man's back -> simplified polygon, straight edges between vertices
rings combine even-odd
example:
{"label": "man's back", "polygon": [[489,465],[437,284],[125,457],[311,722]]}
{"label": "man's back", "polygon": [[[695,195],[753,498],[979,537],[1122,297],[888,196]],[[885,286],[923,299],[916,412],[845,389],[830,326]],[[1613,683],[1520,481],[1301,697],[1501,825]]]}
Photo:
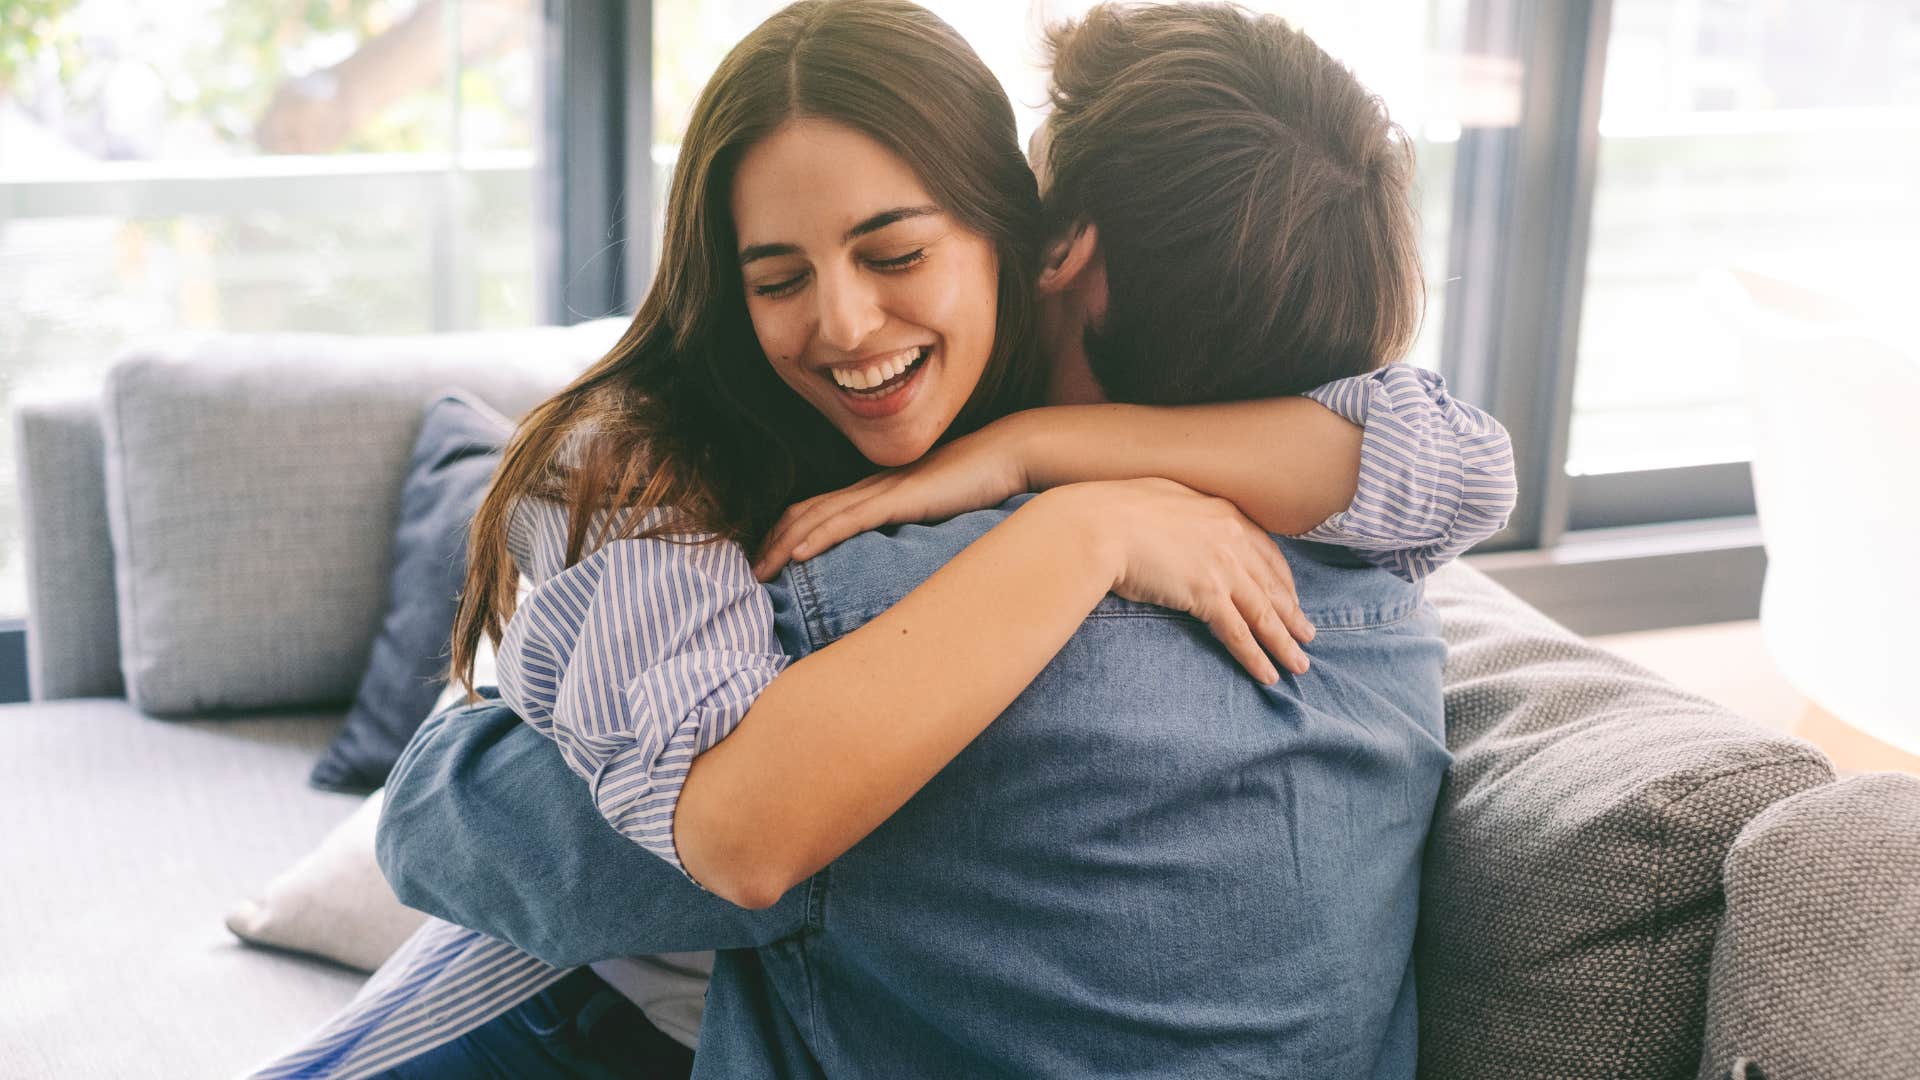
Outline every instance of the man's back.
{"label": "man's back", "polygon": [[[1411,964],[1421,846],[1445,766],[1440,679],[1444,650],[1418,587],[1318,548],[1288,545],[1302,602],[1318,629],[1311,672],[1268,690],[1245,676],[1196,620],[1109,597],[1016,703],[894,816],[809,884],[810,931],[795,942],[762,949],[750,964],[829,1076],[1412,1076],[1414,1027]],[[821,647],[879,614],[1005,514],[989,510],[940,525],[865,535],[792,570],[774,592],[782,643],[797,656]],[[702,1075],[725,1062],[731,1048],[702,1041]]]}
{"label": "man's back", "polygon": [[[403,902],[564,967],[623,956],[717,947],[695,1077],[1401,1077],[1413,1075],[1414,1023],[1410,960],[1421,845],[1447,756],[1441,746],[1441,645],[1417,587],[1324,549],[1287,545],[1302,603],[1318,628],[1311,673],[1270,690],[1253,683],[1194,621],[1109,598],[1017,702],[875,833],[766,910],[743,910],[691,884],[677,869],[610,830],[552,743],[497,701],[429,718],[390,777],[379,839],[380,864]],[[862,536],[791,571],[773,590],[783,644],[798,654],[823,646],[885,608],[1004,515],[990,510],[938,526]]]}

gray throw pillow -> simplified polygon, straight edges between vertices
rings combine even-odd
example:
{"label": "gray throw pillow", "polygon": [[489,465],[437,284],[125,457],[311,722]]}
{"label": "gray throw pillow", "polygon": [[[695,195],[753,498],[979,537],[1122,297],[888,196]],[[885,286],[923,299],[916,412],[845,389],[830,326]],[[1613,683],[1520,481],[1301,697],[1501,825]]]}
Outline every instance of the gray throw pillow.
{"label": "gray throw pillow", "polygon": [[454,391],[438,397],[426,407],[402,488],[398,526],[395,533],[388,606],[366,670],[341,732],[317,761],[309,778],[314,785],[328,790],[369,792],[383,785],[395,761],[446,685],[445,672],[457,599],[465,580],[468,528],[486,492],[513,423],[475,398]]}
{"label": "gray throw pillow", "polygon": [[359,687],[388,599],[394,529],[406,465],[419,427],[422,402],[442,387],[461,386],[513,417],[550,396],[604,351],[618,327],[585,323],[579,327],[372,338],[309,334],[235,335],[127,354],[109,370],[101,396],[107,512],[112,541],[121,666],[129,701],[149,715],[175,716],[299,706],[344,708]]}
{"label": "gray throw pillow", "polygon": [[1709,965],[1722,912],[1721,868],[1736,835],[1756,814],[1790,794],[1832,782],[1831,765],[1810,745],[1763,729],[1577,637],[1463,564],[1438,572],[1428,586],[1450,648],[1446,677],[1448,742],[1456,757],[1429,837],[1416,950],[1420,1016],[1420,1075],[1438,1078],[1659,1078],[1691,1076],[1701,1059]]}

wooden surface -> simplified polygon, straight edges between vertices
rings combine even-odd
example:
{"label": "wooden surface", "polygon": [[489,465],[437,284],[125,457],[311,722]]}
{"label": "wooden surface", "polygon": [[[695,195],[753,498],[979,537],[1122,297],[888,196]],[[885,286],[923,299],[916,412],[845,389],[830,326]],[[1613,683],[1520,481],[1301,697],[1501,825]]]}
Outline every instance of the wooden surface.
{"label": "wooden surface", "polygon": [[1903,751],[1857,729],[1813,703],[1808,701],[1792,733],[1814,744],[1829,756],[1838,771],[1843,774],[1879,771],[1902,771],[1920,775],[1920,757]]}
{"label": "wooden surface", "polygon": [[1830,756],[1839,772],[1900,771],[1920,774],[1920,756],[1902,751],[1856,729],[1807,700],[1776,668],[1768,653],[1758,620],[1751,620],[1644,632],[1592,637],[1593,642],[1657,672],[1678,685],[1771,728],[1808,740]]}

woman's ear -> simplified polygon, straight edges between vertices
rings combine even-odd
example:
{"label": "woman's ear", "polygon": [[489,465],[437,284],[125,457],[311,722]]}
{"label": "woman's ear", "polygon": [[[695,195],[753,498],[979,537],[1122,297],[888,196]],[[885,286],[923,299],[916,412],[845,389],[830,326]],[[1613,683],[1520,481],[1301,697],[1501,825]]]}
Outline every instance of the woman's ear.
{"label": "woman's ear", "polygon": [[1061,293],[1080,281],[1099,254],[1097,226],[1083,219],[1074,224],[1066,234],[1049,246],[1044,255],[1041,272],[1038,279],[1038,291],[1044,295]]}

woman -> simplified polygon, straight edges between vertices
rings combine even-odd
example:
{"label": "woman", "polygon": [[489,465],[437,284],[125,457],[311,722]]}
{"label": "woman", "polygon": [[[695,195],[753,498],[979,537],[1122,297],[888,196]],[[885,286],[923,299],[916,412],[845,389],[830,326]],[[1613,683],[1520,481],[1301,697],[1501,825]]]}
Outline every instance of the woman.
{"label": "woman", "polygon": [[[744,554],[790,501],[840,486],[877,466],[913,463],[944,438],[1035,401],[1042,373],[1030,346],[1038,262],[1038,202],[1003,93],[960,38],[911,4],[870,1],[794,5],[748,36],[717,72],[698,105],[671,191],[663,270],[629,333],[610,355],[524,421],[475,526],[469,586],[456,631],[454,669],[465,679],[481,633],[500,640],[502,692],[524,718],[554,737],[616,828],[739,903],[760,904],[852,844],[902,803],[1028,683],[1108,589],[1203,616],[1256,678],[1279,678],[1264,652],[1304,671],[1294,636],[1310,640],[1277,552],[1260,527],[1221,501],[1166,483],[1072,485],[1031,502],[882,619],[786,671]],[[405,1076],[474,1069],[476,1044],[520,1046],[557,1015],[606,1010],[606,991],[581,972],[526,1007],[412,1065]],[[1345,505],[1356,484],[1359,439],[1335,417],[1330,440],[1353,450],[1346,477],[1312,476],[1292,492],[1268,469],[1247,497],[1279,531],[1303,532]],[[373,1037],[347,1017],[301,1062],[352,1069],[393,1060],[432,1041]],[[431,952],[443,983],[458,978],[440,929],[434,949],[409,947],[356,1003],[386,1020],[423,984],[407,970]],[[1231,417],[1275,445],[1333,414],[1298,399]],[[820,794],[788,780],[851,743],[862,748],[863,783]],[[520,970],[499,1008],[559,975]],[[770,779],[757,732],[786,734],[772,763],[790,775]],[[551,1066],[557,1074],[592,1075],[591,1047]],[[512,610],[516,572],[536,582],[523,610]],[[1105,566],[1084,556],[1088,536],[1114,557]],[[720,742],[750,707],[765,718]]]}

